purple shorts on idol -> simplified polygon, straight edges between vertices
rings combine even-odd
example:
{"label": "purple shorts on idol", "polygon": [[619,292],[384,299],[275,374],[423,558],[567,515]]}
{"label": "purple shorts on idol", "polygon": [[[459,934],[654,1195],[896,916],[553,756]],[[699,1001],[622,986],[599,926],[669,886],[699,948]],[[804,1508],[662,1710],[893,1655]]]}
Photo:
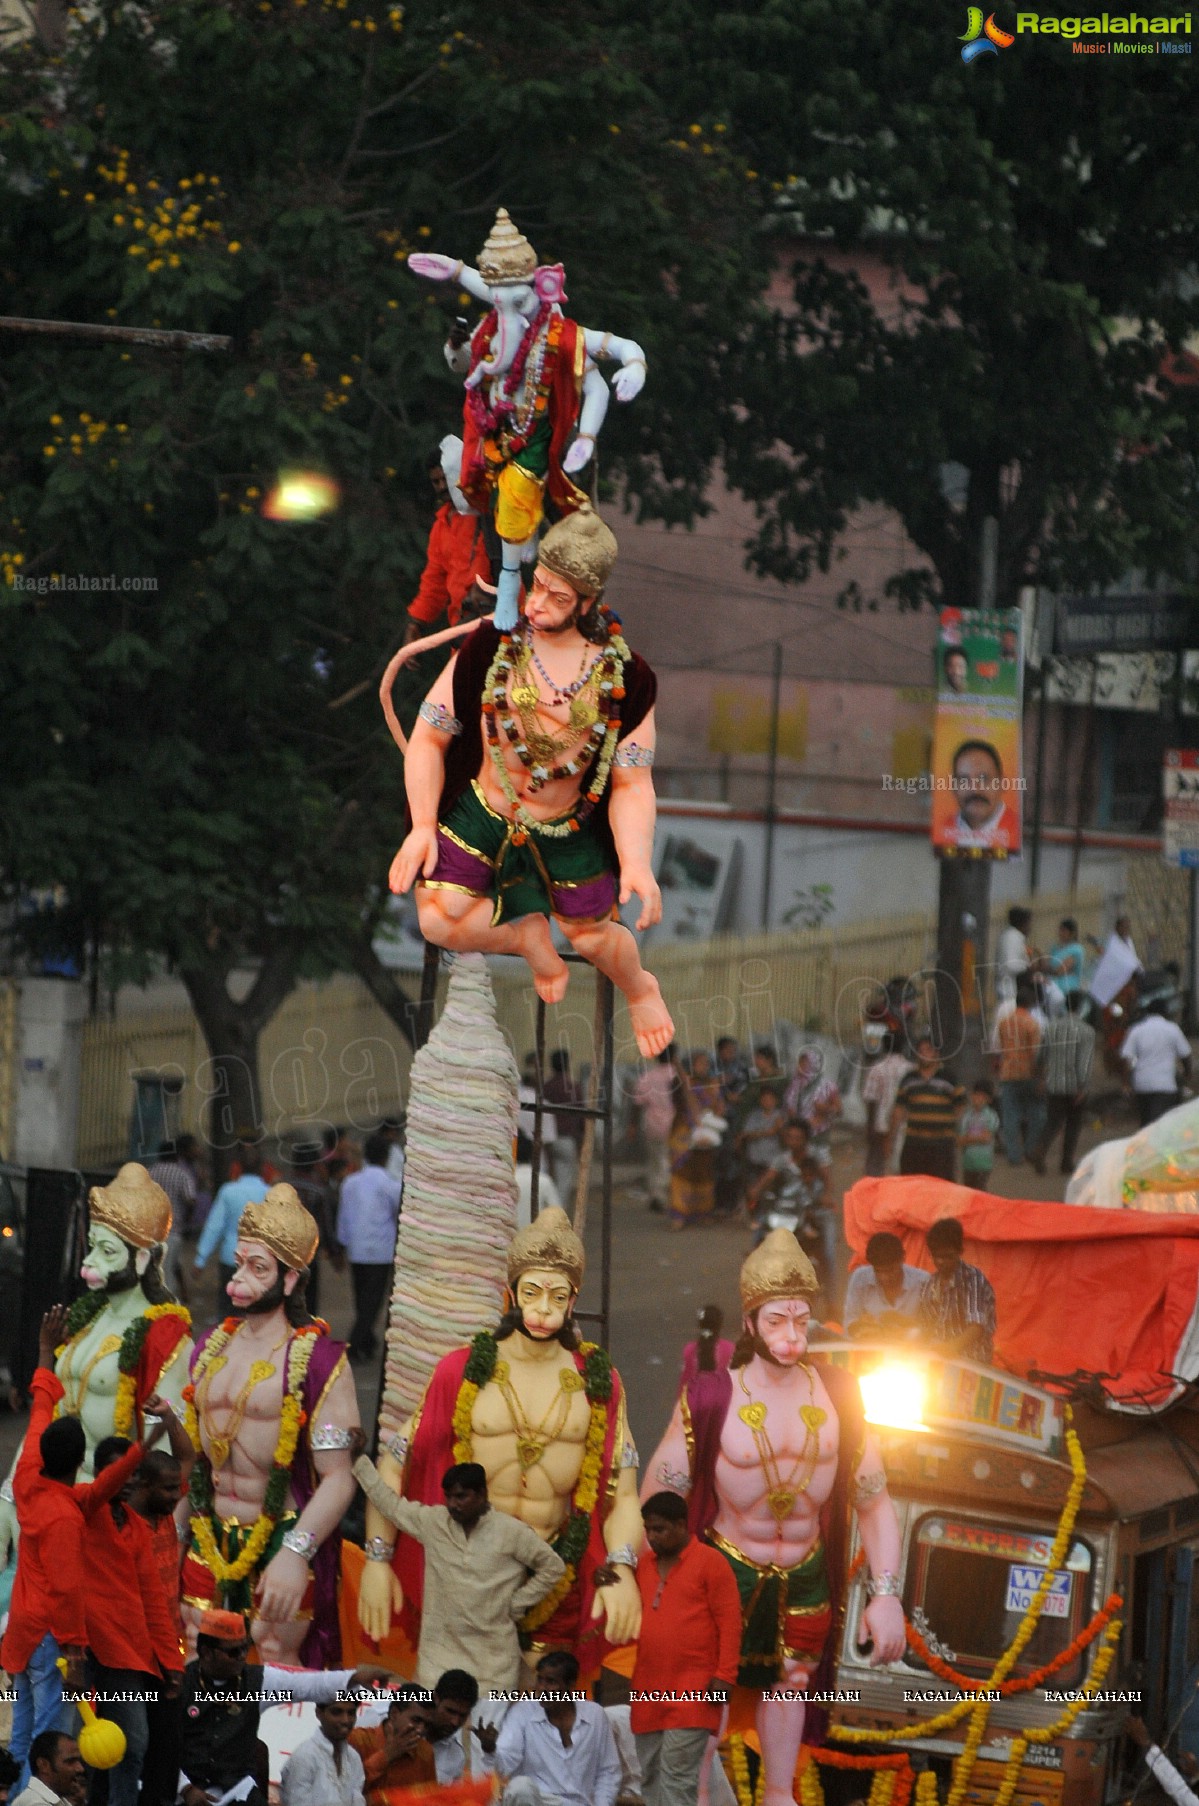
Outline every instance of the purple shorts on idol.
{"label": "purple shorts on idol", "polygon": [[585,826],[567,837],[531,836],[518,847],[510,837],[511,824],[485,802],[477,782],[460,798],[438,829],[439,860],[431,876],[422,881],[427,888],[451,890],[494,901],[494,923],[536,913],[580,921],[610,919],[618,897],[616,880],[605,859],[603,850]]}

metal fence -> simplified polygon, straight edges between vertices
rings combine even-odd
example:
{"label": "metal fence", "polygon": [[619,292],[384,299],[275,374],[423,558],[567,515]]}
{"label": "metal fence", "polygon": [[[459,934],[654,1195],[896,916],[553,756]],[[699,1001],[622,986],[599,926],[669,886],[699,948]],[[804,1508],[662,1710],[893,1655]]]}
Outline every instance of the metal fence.
{"label": "metal fence", "polygon": [[[654,946],[649,956],[675,1020],[679,1047],[711,1046],[719,1034],[734,1034],[743,1045],[774,1036],[778,1024],[831,1036],[847,1046],[857,1042],[862,1009],[892,976],[911,978],[920,992],[935,965],[935,928],[927,913],[879,921]],[[407,1043],[357,979],[349,975],[297,988],[268,1026],[260,1044],[261,1132],[270,1140],[327,1122],[363,1131],[403,1109],[411,1057]],[[190,1010],[173,1008],[89,1022],[84,1028],[81,1123],[77,1161],[87,1168],[122,1159],[130,1143],[135,1073],[151,1069],[180,1078],[179,1128],[220,1139],[214,1072],[198,1025]],[[590,969],[575,966],[566,1002],[549,1011],[547,1046],[568,1050],[577,1073],[595,1058],[594,981]],[[534,1045],[536,999],[522,962],[498,959],[492,967],[498,1018],[519,1062]],[[1102,933],[1104,899],[1099,891],[1037,899],[1032,940],[1051,947],[1060,916],[1074,914],[1083,933]],[[615,1052],[618,1065],[638,1058],[624,1003],[618,1000]]]}

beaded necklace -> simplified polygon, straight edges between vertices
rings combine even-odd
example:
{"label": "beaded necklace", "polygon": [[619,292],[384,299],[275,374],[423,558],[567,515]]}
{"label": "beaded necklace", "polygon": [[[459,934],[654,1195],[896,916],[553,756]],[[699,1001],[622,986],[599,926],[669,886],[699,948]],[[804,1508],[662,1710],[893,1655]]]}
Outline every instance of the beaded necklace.
{"label": "beaded necklace", "polygon": [[[538,416],[544,414],[548,405],[548,385],[545,368],[548,354],[556,351],[561,329],[561,314],[556,315],[550,302],[542,302],[537,312],[529,322],[509,368],[493,386],[493,400],[484,395],[482,382],[468,391],[466,401],[479,436],[490,436],[507,426],[511,451],[523,449]],[[493,312],[482,328],[481,357],[485,356],[498,323],[498,316]],[[524,383],[531,357],[533,365],[522,405],[518,413],[516,398]]]}
{"label": "beaded necklace", "polygon": [[[509,685],[516,671],[522,647],[520,633],[503,633],[483,685],[483,721],[488,748],[501,790],[513,813],[512,844],[521,845],[530,834],[561,839],[579,830],[601,798],[609,776],[621,726],[621,702],[624,698],[624,663],[631,655],[622,634],[620,621],[602,604],[595,604],[607,630],[607,641],[589,674],[596,684],[597,716],[578,752],[558,766],[538,762],[523,735],[509,698]],[[595,769],[588,787],[571,815],[564,821],[544,822],[530,815],[517,794],[505,762],[500,741],[501,731],[530,775],[530,792],[535,793],[551,782],[578,775],[595,760]]]}

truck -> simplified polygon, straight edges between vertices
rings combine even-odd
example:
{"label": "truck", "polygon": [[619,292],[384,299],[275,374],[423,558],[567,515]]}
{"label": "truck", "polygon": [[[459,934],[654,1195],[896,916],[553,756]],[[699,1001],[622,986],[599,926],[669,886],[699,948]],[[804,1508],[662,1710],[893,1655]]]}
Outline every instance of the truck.
{"label": "truck", "polygon": [[[933,1655],[980,1688],[1013,1637],[1044,1572],[1073,1475],[1066,1445],[1067,1403],[1060,1391],[993,1367],[897,1345],[846,1340],[821,1345],[812,1354],[857,1373],[882,1451],[903,1537],[902,1596],[905,1612]],[[1199,1417],[1184,1398],[1160,1414],[1116,1411],[1095,1386],[1069,1404],[1088,1472],[1064,1567],[1055,1573],[1037,1628],[1013,1674],[1027,1676],[1067,1649],[1113,1592],[1122,1595],[1120,1649],[1100,1694],[1057,1743],[1029,1744],[1015,1798],[1017,1806],[1104,1806],[1129,1792],[1123,1728],[1129,1712],[1142,1716],[1159,1739],[1177,1725],[1180,1748],[1199,1754],[1199,1609],[1195,1598],[1199,1524]],[[854,1638],[866,1598],[861,1570],[851,1581],[839,1651],[833,1724],[896,1730],[943,1712],[962,1695],[909,1648],[903,1661],[877,1670]],[[993,1800],[1016,1731],[1051,1724],[1087,1676],[1098,1640],[1038,1688],[994,1702],[967,1799]],[[944,1782],[961,1747],[968,1720],[940,1736],[908,1746],[916,1767],[932,1766]]]}

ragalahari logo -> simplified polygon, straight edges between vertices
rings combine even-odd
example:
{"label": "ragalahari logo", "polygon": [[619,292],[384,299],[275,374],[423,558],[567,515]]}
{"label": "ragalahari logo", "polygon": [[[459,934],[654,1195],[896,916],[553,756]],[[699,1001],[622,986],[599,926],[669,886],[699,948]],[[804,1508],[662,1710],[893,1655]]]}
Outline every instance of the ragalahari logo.
{"label": "ragalahari logo", "polygon": [[987,54],[997,55],[1000,48],[1009,48],[1015,41],[1014,36],[997,27],[993,13],[985,18],[981,7],[971,5],[968,9],[968,29],[961,40],[963,47],[961,53],[963,61],[969,64],[981,56]]}

